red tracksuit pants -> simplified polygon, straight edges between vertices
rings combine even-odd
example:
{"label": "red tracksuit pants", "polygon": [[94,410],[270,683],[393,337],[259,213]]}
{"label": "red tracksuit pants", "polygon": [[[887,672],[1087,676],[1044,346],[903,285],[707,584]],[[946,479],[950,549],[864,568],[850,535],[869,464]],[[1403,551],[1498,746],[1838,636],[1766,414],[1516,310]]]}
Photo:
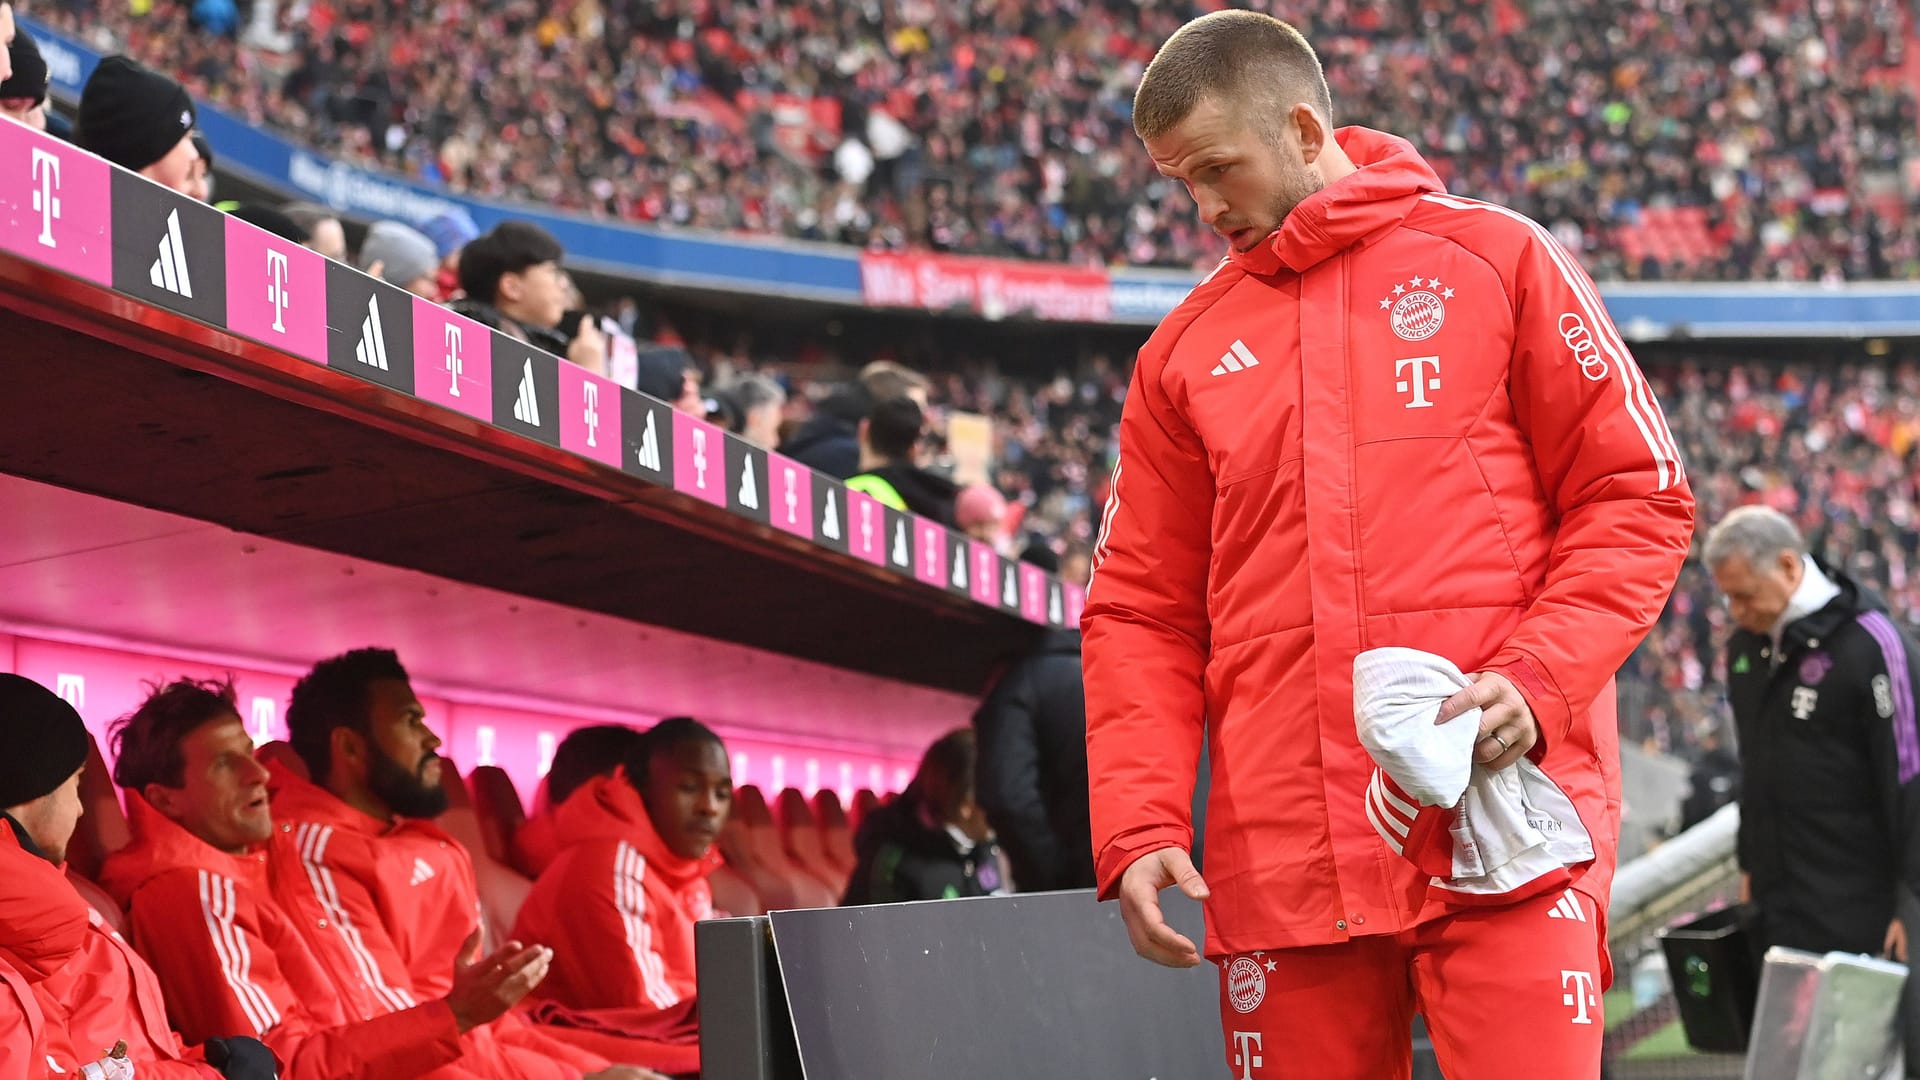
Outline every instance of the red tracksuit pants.
{"label": "red tracksuit pants", "polygon": [[1600,1074],[1603,1028],[1601,997],[1609,970],[1605,955],[1604,913],[1576,886],[1504,907],[1464,910],[1392,936],[1360,937],[1341,944],[1238,954],[1219,959],[1226,1057],[1233,1080],[1400,1080],[1412,1074],[1411,1023],[1416,1012],[1425,1018],[1440,1068],[1448,1080],[1595,1080]]}

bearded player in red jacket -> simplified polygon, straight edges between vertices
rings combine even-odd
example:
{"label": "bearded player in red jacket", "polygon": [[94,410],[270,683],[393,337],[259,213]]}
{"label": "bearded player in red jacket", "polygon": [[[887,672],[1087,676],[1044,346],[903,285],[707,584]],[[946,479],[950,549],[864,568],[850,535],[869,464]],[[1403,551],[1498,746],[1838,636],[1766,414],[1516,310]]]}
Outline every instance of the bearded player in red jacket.
{"label": "bearded player in red jacket", "polygon": [[[1101,897],[1119,899],[1136,951],[1164,965],[1219,965],[1226,1052],[1233,1076],[1371,1080],[1410,1074],[1412,1015],[1425,1015],[1443,1072],[1474,1079],[1596,1077],[1601,1063],[1600,995],[1610,977],[1603,924],[1615,856],[1620,804],[1613,675],[1662,610],[1689,542],[1693,504],[1673,440],[1652,394],[1577,261],[1538,225],[1501,207],[1452,196],[1407,141],[1365,128],[1333,129],[1330,94],[1314,50],[1292,27],[1261,14],[1227,10],[1190,22],[1163,45],[1138,86],[1133,123],[1160,172],[1183,183],[1232,252],[1161,325],[1140,353],[1120,428],[1120,450],[1083,625],[1093,829]],[[1374,765],[1355,735],[1352,668],[1360,651],[1397,645],[1442,655],[1473,675],[1435,719],[1482,709],[1475,761],[1497,770],[1528,756],[1568,795],[1597,853],[1563,890],[1468,907],[1390,850],[1366,817],[1365,790]],[[1212,759],[1206,881],[1192,867],[1189,800],[1203,737]],[[1207,936],[1201,949],[1164,923],[1157,891],[1174,884],[1206,904]]]}

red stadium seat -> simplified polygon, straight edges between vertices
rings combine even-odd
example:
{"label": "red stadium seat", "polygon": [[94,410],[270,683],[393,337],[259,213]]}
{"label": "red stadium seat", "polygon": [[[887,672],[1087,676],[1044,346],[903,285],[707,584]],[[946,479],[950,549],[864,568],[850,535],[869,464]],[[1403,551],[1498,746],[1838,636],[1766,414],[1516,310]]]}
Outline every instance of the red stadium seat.
{"label": "red stadium seat", "polygon": [[79,794],[84,808],[84,813],[69,844],[67,866],[72,873],[88,879],[95,879],[108,855],[125,847],[130,841],[130,832],[119,790],[112,779],[97,742],[90,738],[87,765],[81,777]]}
{"label": "red stadium seat", "polygon": [[467,850],[474,866],[488,951],[507,941],[518,912],[533,885],[530,880],[490,854],[486,849],[482,828],[467,787],[456,769],[449,762],[441,769],[442,785],[448,796],[449,808],[434,823],[461,843]]}
{"label": "red stadium seat", "polygon": [[765,914],[766,908],[744,874],[724,862],[709,879],[716,913],[731,917],[739,917]]}
{"label": "red stadium seat", "polygon": [[826,853],[843,881],[853,873],[856,863],[849,820],[836,792],[830,789],[823,789],[814,797],[813,808],[822,833],[822,840]]}
{"label": "red stadium seat", "polygon": [[498,766],[478,766],[468,777],[467,782],[487,853],[495,860],[513,866],[513,840],[518,830],[526,821],[524,807],[510,776]]}
{"label": "red stadium seat", "polygon": [[805,796],[798,789],[788,788],[779,793],[777,804],[777,824],[784,852],[798,869],[820,882],[837,895],[844,894],[847,878],[838,868],[825,850],[822,833],[812,808]]}
{"label": "red stadium seat", "polygon": [[867,814],[881,805],[882,801],[876,793],[869,789],[860,789],[855,793],[849,812],[849,826],[853,835],[857,836],[860,826]]}
{"label": "red stadium seat", "polygon": [[75,889],[114,931],[125,937],[130,932],[127,915],[105,890],[88,878],[80,876],[69,865],[67,877]]}
{"label": "red stadium seat", "polygon": [[771,813],[761,792],[752,784],[736,789],[733,815],[720,840],[722,854],[733,867],[744,875],[769,910],[835,906],[838,900],[829,886],[806,873],[787,856]]}
{"label": "red stadium seat", "polygon": [[311,780],[309,772],[303,759],[285,741],[272,741],[259,746],[255,752],[255,758],[263,763],[278,763],[300,778]]}

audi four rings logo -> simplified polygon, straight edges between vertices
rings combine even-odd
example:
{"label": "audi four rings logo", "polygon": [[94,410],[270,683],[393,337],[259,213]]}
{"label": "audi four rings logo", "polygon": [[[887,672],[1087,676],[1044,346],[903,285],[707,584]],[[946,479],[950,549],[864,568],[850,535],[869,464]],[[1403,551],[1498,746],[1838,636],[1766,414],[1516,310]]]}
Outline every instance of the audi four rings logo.
{"label": "audi four rings logo", "polygon": [[1579,365],[1584,376],[1590,381],[1598,381],[1606,377],[1608,370],[1605,360],[1599,355],[1597,346],[1587,325],[1577,314],[1566,312],[1559,319],[1559,330],[1573,357]]}

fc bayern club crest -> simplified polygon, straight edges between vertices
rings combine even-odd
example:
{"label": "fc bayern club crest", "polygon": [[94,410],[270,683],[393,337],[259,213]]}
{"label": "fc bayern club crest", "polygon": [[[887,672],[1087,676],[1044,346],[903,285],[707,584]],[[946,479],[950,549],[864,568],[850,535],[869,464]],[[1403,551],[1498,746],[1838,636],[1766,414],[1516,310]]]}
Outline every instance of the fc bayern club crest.
{"label": "fc bayern club crest", "polygon": [[1456,290],[1444,286],[1440,279],[1416,276],[1406,282],[1397,282],[1388,295],[1379,301],[1379,309],[1388,312],[1391,327],[1397,336],[1409,342],[1422,341],[1432,337],[1442,328],[1446,317],[1445,301],[1454,297]]}
{"label": "fc bayern club crest", "polygon": [[1230,1005],[1240,1014],[1251,1014],[1263,1003],[1266,991],[1266,972],[1260,959],[1265,954],[1255,954],[1251,956],[1242,956],[1233,960],[1227,971],[1227,995]]}

